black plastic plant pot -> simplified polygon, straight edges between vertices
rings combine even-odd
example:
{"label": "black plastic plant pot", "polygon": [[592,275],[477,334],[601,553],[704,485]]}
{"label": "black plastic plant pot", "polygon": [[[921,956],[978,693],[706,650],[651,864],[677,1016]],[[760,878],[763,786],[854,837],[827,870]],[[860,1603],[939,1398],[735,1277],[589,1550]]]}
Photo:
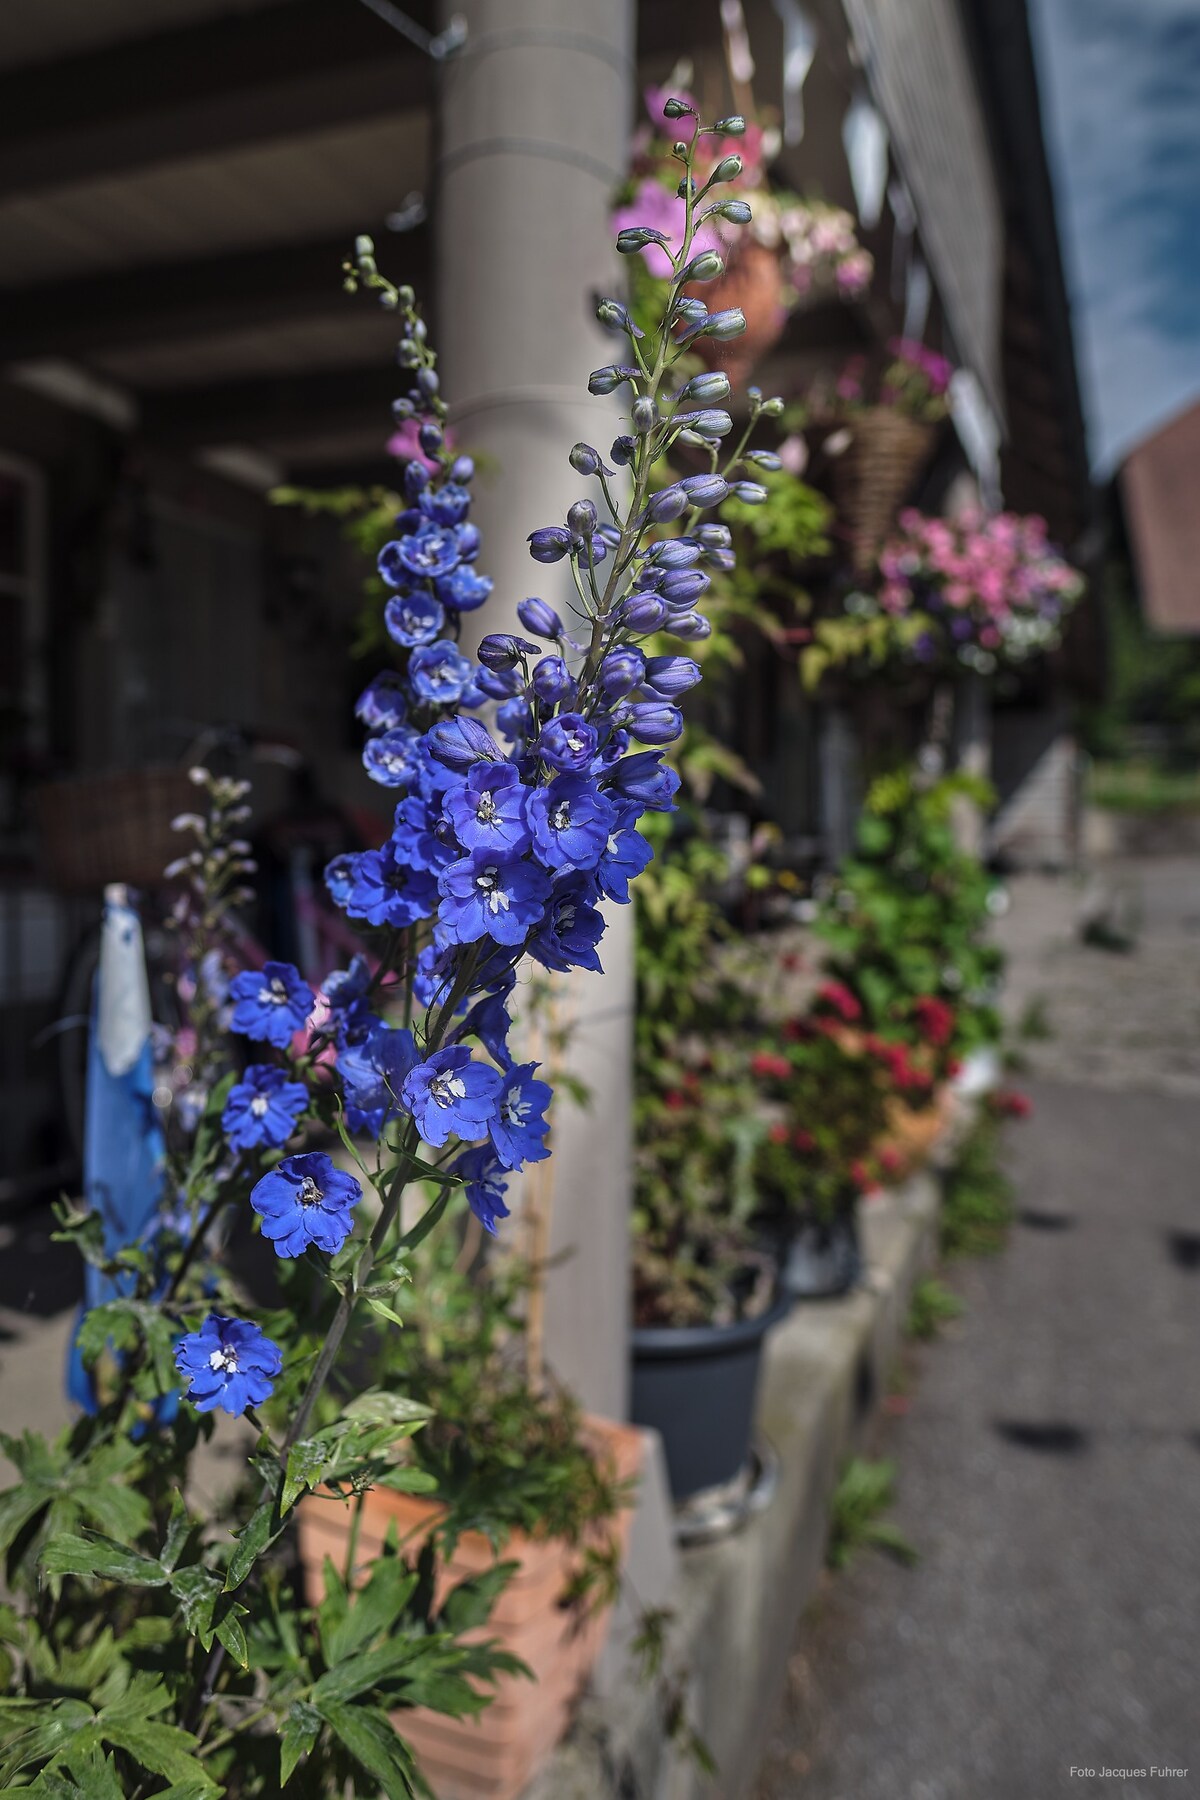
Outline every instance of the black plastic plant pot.
{"label": "black plastic plant pot", "polygon": [[762,1352],[767,1331],[788,1314],[791,1297],[781,1292],[767,1311],[752,1319],[725,1326],[639,1327],[632,1332],[632,1421],[658,1431],[662,1438],[673,1498],[678,1502],[733,1481],[748,1465]]}
{"label": "black plastic plant pot", "polygon": [[851,1291],[860,1282],[863,1268],[855,1208],[837,1214],[829,1221],[813,1220],[802,1221],[790,1241],[782,1269],[782,1286],[792,1300],[805,1300],[837,1298]]}

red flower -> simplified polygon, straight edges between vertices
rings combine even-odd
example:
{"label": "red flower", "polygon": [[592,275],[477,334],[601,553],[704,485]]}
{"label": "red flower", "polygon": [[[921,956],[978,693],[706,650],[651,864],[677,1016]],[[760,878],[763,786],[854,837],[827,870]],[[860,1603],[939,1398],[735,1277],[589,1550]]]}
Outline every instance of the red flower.
{"label": "red flower", "polygon": [[688,1099],[686,1095],[678,1090],[669,1090],[664,1096],[664,1105],[671,1110],[682,1110],[688,1105]]}
{"label": "red flower", "polygon": [[902,1166],[903,1160],[898,1150],[893,1145],[884,1145],[879,1152],[879,1161],[884,1172],[888,1174],[897,1174]]}
{"label": "red flower", "polygon": [[792,1138],[792,1144],[795,1149],[802,1152],[808,1152],[814,1149],[816,1145],[816,1141],[812,1133],[802,1128],[796,1128]]}
{"label": "red flower", "polygon": [[786,1143],[788,1138],[788,1131],[786,1125],[777,1121],[770,1126],[768,1134],[771,1142],[779,1144]]}
{"label": "red flower", "polygon": [[944,1046],[949,1040],[954,1028],[955,1017],[954,1010],[944,1001],[936,996],[923,996],[914,1001],[912,1010],[918,1028],[924,1038],[936,1048]]}
{"label": "red flower", "polygon": [[1034,1110],[1029,1097],[1016,1091],[1009,1090],[995,1093],[992,1100],[993,1110],[1001,1116],[1007,1116],[1015,1118],[1027,1118]]}
{"label": "red flower", "polygon": [[791,1073],[791,1065],[785,1057],[769,1052],[761,1051],[754,1054],[750,1060],[750,1069],[755,1076],[762,1077],[784,1078]]}
{"label": "red flower", "polygon": [[818,988],[816,998],[818,1003],[831,1007],[847,1023],[854,1023],[862,1017],[862,1006],[851,990],[842,983],[831,981],[823,984]]}

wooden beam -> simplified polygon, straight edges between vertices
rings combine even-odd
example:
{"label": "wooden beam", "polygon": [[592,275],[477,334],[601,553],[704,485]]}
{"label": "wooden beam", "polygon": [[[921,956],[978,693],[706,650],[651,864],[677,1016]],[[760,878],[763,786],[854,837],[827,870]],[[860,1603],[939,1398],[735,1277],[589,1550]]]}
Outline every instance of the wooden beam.
{"label": "wooden beam", "polygon": [[[8,69],[0,76],[0,197],[31,193],[126,172],[184,157],[214,154],[293,133],[314,131],[377,115],[427,107],[433,84],[434,64],[357,0],[284,0],[249,12],[229,15],[31,66]],[[410,13],[429,14],[425,0],[405,0]]]}
{"label": "wooden beam", "polygon": [[195,449],[221,444],[257,445],[322,435],[335,429],[375,422],[381,443],[391,431],[390,401],[405,390],[406,380],[400,371],[375,362],[369,366],[245,379],[140,395],[141,433],[146,439],[171,449]]}
{"label": "wooden beam", "polygon": [[[136,346],[150,347],[228,331],[289,322],[334,311],[341,296],[340,269],[361,224],[357,220],[338,236],[313,242],[228,253],[197,261],[163,263],[118,273],[56,281],[9,292],[5,297],[0,352],[5,362],[49,355],[75,356]],[[394,238],[381,238],[388,251],[388,265],[421,292],[427,288],[430,259],[428,230],[423,227]]]}

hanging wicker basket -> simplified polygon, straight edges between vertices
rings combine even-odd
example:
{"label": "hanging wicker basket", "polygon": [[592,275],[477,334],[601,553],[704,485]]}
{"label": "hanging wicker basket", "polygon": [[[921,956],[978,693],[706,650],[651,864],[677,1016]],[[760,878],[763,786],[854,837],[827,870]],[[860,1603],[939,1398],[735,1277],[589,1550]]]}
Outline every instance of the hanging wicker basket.
{"label": "hanging wicker basket", "polygon": [[175,764],[69,777],[44,784],[37,790],[36,803],[43,866],[53,885],[66,891],[100,893],[107,883],[121,881],[140,888],[160,885],[165,866],[187,850],[190,842],[171,830],[171,820],[181,813],[195,808],[195,792],[185,770]]}
{"label": "hanging wicker basket", "polygon": [[834,495],[853,570],[861,573],[870,567],[895,521],[896,514],[928,462],[937,435],[935,425],[915,420],[891,407],[871,407],[853,421],[851,443],[833,465]]}
{"label": "hanging wicker basket", "polygon": [[722,340],[701,337],[694,339],[689,347],[710,369],[724,371],[735,390],[744,384],[760,360],[777,344],[789,314],[784,303],[781,262],[779,252],[751,239],[741,244],[730,258],[725,272],[714,281],[692,284],[685,292],[703,301],[711,314],[738,306],[746,317],[746,331],[734,339]]}

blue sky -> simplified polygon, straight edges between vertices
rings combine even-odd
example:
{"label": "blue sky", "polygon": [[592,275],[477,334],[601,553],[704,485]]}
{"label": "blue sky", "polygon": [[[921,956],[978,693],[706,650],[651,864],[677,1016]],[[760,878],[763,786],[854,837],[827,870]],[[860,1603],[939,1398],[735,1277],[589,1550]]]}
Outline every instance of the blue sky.
{"label": "blue sky", "polygon": [[1109,475],[1133,446],[1200,398],[1200,0],[1028,0],[1043,99],[1044,126],[1055,189],[1093,467],[1099,477]]}

